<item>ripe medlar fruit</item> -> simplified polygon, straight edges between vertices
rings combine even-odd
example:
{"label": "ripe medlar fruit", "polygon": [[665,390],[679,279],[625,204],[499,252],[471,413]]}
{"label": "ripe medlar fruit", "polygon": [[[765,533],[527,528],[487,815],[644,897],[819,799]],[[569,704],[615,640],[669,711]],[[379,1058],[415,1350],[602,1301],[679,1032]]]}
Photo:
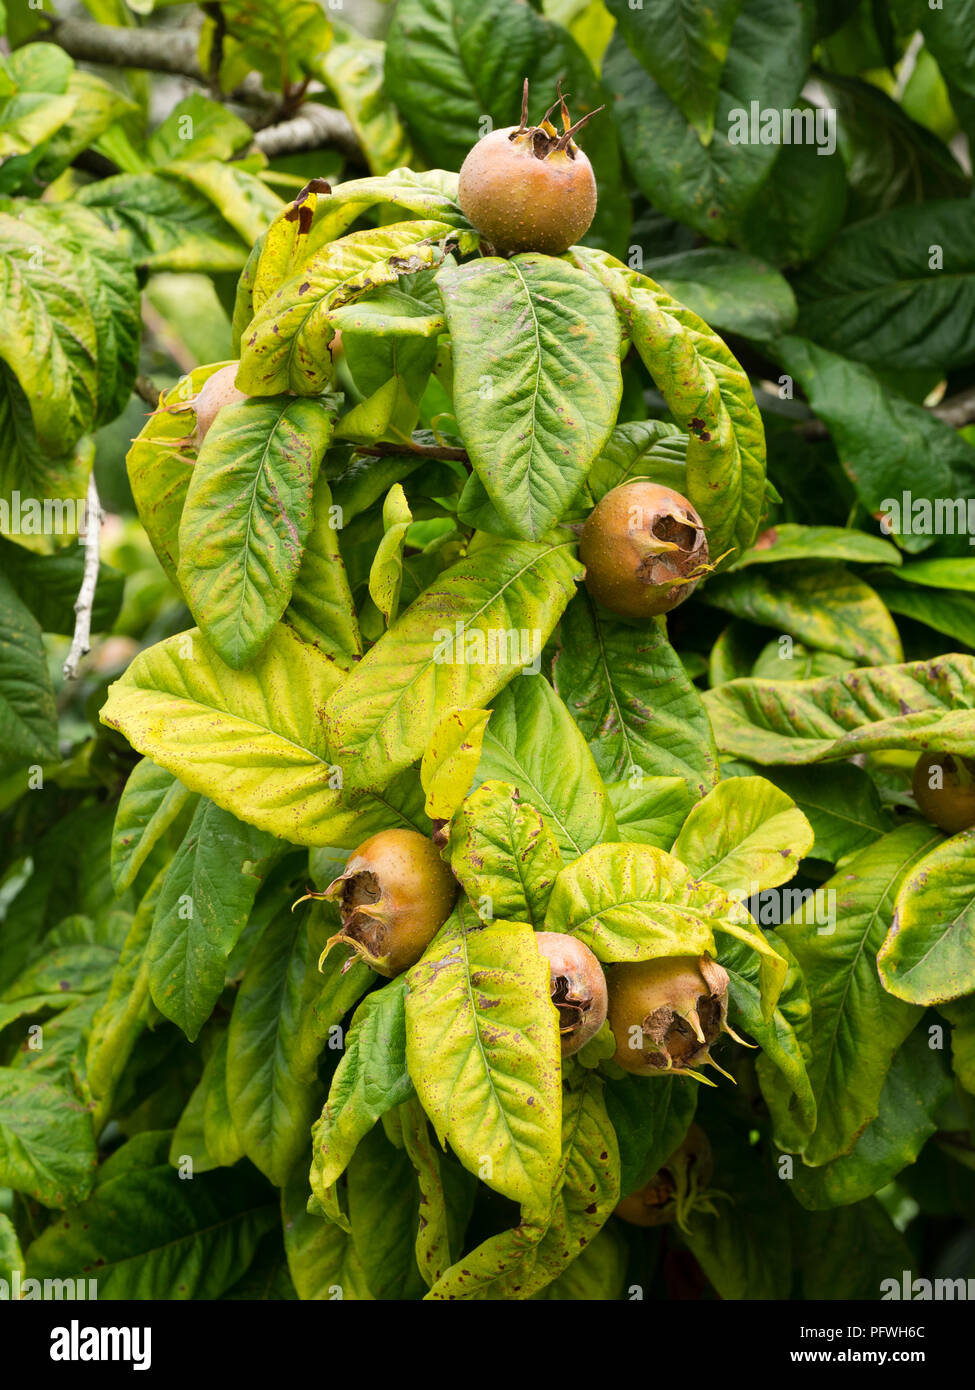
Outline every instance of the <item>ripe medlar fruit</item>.
{"label": "ripe medlar fruit", "polygon": [[723,1031],[742,1042],[727,1024],[727,972],[708,956],[660,957],[644,962],[613,965],[608,971],[609,1019],[617,1044],[613,1060],[626,1070],[643,1076],[673,1072],[697,1074],[692,1069],[709,1063],[722,1071],[709,1055],[709,1049]]}
{"label": "ripe medlar fruit", "polygon": [[705,528],[699,514],[685,497],[670,488],[640,478],[611,489],[598,503],[582,527],[578,556],[586,568],[585,584],[592,597],[614,614],[635,619],[645,619],[669,612],[691,594],[707,566],[709,557]]}
{"label": "ripe medlar fruit", "polygon": [[248,399],[247,394],[237,388],[234,383],[240,363],[235,361],[220,369],[206,380],[195,399],[196,423],[193,439],[198,448],[202,444],[219,411],[228,405],[235,404]]}
{"label": "ripe medlar fruit", "polygon": [[480,139],[464,159],[459,175],[458,196],[461,208],[471,223],[501,254],[529,251],[560,255],[581,238],[592,224],[597,202],[596,182],[590,162],[571,137],[595,112],[591,112],[573,125],[559,91],[563,128],[561,136],[548,119],[554,105],[536,128],[527,125],[528,84],[525,80],[521,125],[498,129]]}
{"label": "ripe medlar fruit", "polygon": [[343,972],[359,957],[380,975],[391,978],[416,963],[453,908],[459,885],[431,841],[419,832],[393,828],[370,837],[350,855],[344,873],[320,893],[308,893],[306,897],[338,899],[343,927],[327,941],[322,960],[336,944],[353,948]]}
{"label": "ripe medlar fruit", "polygon": [[913,794],[920,810],[927,820],[949,834],[955,834],[975,825],[975,759],[962,756],[942,753],[922,754],[915,765],[912,784]]}
{"label": "ripe medlar fruit", "polygon": [[539,952],[547,957],[550,966],[551,998],[559,1014],[559,1026],[562,1056],[567,1057],[579,1051],[601,1028],[607,1014],[607,991],[605,978],[601,965],[591,950],[579,939],[567,934],[541,931],[534,936]]}
{"label": "ripe medlar fruit", "polygon": [[652,1227],[675,1221],[686,1232],[689,1228],[689,1217],[694,1210],[717,1214],[710,1198],[726,1194],[708,1191],[713,1172],[713,1156],[707,1136],[698,1124],[692,1123],[681,1143],[646,1185],[621,1200],[614,1213],[628,1223],[643,1227]]}

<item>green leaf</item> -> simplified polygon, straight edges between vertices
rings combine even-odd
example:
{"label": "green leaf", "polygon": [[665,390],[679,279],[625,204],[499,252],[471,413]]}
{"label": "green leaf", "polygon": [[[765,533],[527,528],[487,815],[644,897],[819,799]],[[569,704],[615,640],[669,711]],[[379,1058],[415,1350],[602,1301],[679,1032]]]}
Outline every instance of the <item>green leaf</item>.
{"label": "green leaf", "polygon": [[182,844],[173,859],[156,906],[148,951],[150,987],[153,1001],[162,1014],[177,1024],[191,1041],[195,1041],[224,988],[227,960],[247,921],[263,877],[282,848],[279,840],[238,820],[203,797],[199,803]]}
{"label": "green leaf", "polygon": [[380,1126],[366,1134],[351,1160],[347,1180],[349,1217],[353,1242],[371,1292],[379,1300],[416,1300],[425,1290],[425,1285],[417,1265],[415,1249],[421,1215],[418,1183],[411,1159],[404,1149],[391,1145]]}
{"label": "green leaf", "polygon": [[619,1154],[616,1138],[603,1098],[603,1082],[594,1072],[586,1072],[563,1090],[561,1151],[551,1209],[542,1223],[536,1223],[524,1212],[521,1226],[490,1238],[450,1268],[434,1286],[428,1297],[436,1302],[454,1299],[527,1299],[558,1276],[600,1231],[619,1199]]}
{"label": "green leaf", "polygon": [[758,566],[739,573],[720,576],[701,589],[704,601],[736,616],[791,634],[810,646],[872,665],[901,660],[903,655],[896,625],[876,591],[841,566],[814,560],[770,570]]}
{"label": "green leaf", "polygon": [[628,1250],[624,1239],[614,1226],[607,1226],[594,1238],[555,1280],[532,1297],[540,1301],[617,1301],[621,1299],[625,1283]]}
{"label": "green leaf", "polygon": [[384,1113],[405,1102],[413,1095],[413,1085],[406,1065],[405,976],[401,976],[369,994],[358,1007],[347,1032],[343,1055],[333,1076],[326,1104],[312,1131],[313,1151],[311,1178],[312,1191],[324,1204],[327,1192],[346,1169],[361,1140]]}
{"label": "green leaf", "polygon": [[332,363],[328,348],[335,331],[329,319],[330,310],[349,303],[368,290],[395,283],[401,275],[433,266],[444,256],[443,245],[452,231],[446,223],[435,221],[407,221],[357,232],[312,252],[299,268],[258,308],[242,340],[241,368],[237,379],[241,389],[258,396],[291,391],[302,396],[319,394],[332,376]]}
{"label": "green leaf", "polygon": [[625,1076],[605,1082],[604,1096],[609,1116],[618,1141],[621,1163],[621,1196],[629,1195],[645,1185],[680,1145],[694,1116],[698,1100],[698,1086],[673,1077],[650,1077]]}
{"label": "green leaf", "polygon": [[104,226],[117,237],[133,263],[154,271],[238,271],[244,266],[249,247],[281,207],[278,199],[258,178],[230,164],[205,163],[201,165],[186,161],[162,171],[121,174],[93,182],[78,192],[78,201],[94,211]]}
{"label": "green leaf", "polygon": [[945,752],[975,755],[975,735],[971,713],[975,703],[975,658],[951,654],[933,660],[859,669],[846,674],[799,682],[735,680],[706,693],[704,697],[721,749],[757,763],[803,764],[850,757],[858,753],[889,748],[922,750],[933,745]]}
{"label": "green leaf", "polygon": [[480,780],[494,779],[516,785],[520,796],[534,806],[551,826],[564,857],[573,859],[599,841],[616,836],[610,799],[587,744],[565,704],[545,680],[520,675],[492,701],[493,711],[485,736],[478,776]]}
{"label": "green leaf", "polygon": [[653,419],[624,422],[615,426],[605,446],[593,464],[586,484],[594,501],[598,502],[610,490],[633,478],[645,476],[678,490],[685,486],[687,438],[675,425],[662,420]]}
{"label": "green leaf", "polygon": [[788,795],[762,777],[728,778],[717,785],[692,809],[673,846],[673,854],[685,864],[696,877],[717,885],[736,899],[749,897],[752,893],[782,884],[795,875],[799,860],[811,850],[814,835],[807,820]]}
{"label": "green leaf", "polygon": [[4,1279],[9,1287],[15,1274],[23,1281],[25,1271],[24,1258],[14,1225],[6,1214],[0,1213],[0,1278]]}
{"label": "green leaf", "polygon": [[450,708],[474,708],[486,705],[516,673],[537,660],[581,572],[568,543],[542,544],[500,541],[479,549],[441,574],[435,587],[422,594],[368,653],[330,699],[324,712],[329,744],[344,773],[346,785],[380,787],[423,754],[443,713]]}
{"label": "green leaf", "polygon": [[664,0],[650,0],[636,11],[623,0],[609,0],[609,8],[631,50],[696,131],[703,146],[709,145],[713,133],[720,78],[727,60],[732,32],[743,0],[722,0],[708,7],[684,6],[675,8]]}
{"label": "green leaf", "polygon": [[892,995],[915,1004],[938,1004],[975,992],[975,887],[970,874],[975,831],[968,830],[935,846],[904,880],[898,892],[891,927],[878,955],[878,969],[884,986]]}
{"label": "green leaf", "polygon": [[[426,795],[425,812],[432,819],[449,821],[471,787],[482,755],[484,734],[491,711],[476,709],[453,709],[446,712],[439,720],[421,761],[420,778]],[[522,914],[503,913],[502,916],[514,916],[520,919]]]}
{"label": "green leaf", "polygon": [[504,782],[486,781],[464,801],[452,818],[446,856],[453,872],[482,917],[527,922],[538,928],[542,926],[553,884],[563,864],[555,834],[535,807],[522,801],[516,787]]}
{"label": "green leaf", "polygon": [[306,1211],[307,1185],[302,1175],[291,1180],[282,1192],[282,1218],[288,1266],[299,1296],[302,1300],[338,1300],[371,1301],[372,1295],[367,1285],[364,1272],[350,1235],[338,1226]]}
{"label": "green leaf", "polygon": [[693,797],[684,779],[680,777],[644,777],[637,775],[630,781],[610,782],[607,787],[621,839],[666,849],[672,846],[694,802]]}
{"label": "green leaf", "polygon": [[879,369],[943,369],[975,362],[969,322],[975,310],[975,237],[967,198],[897,208],[842,230],[819,261],[799,278],[796,288],[800,302],[799,333],[827,349]]}
{"label": "green leaf", "polygon": [[795,323],[797,308],[792,289],[783,276],[761,261],[738,250],[716,247],[701,247],[648,260],[641,268],[675,300],[681,302],[718,330],[760,339],[769,338],[788,331]]}
{"label": "green leaf", "polygon": [[330,47],[332,31],[327,12],[312,0],[222,0],[222,11],[230,41],[224,63],[232,68],[237,63],[256,68],[261,74],[268,89],[285,93],[298,82],[303,74],[317,71],[323,54]]}
{"label": "green leaf", "polygon": [[621,399],[618,321],[608,295],[593,279],[566,262],[536,253],[505,258],[485,257],[459,267],[444,267],[437,276],[454,349],[454,411],[474,468],[509,535],[537,540],[565,513],[612,430]]}
{"label": "green leaf", "polygon": [[294,580],[289,606],[285,611],[284,620],[304,641],[331,656],[342,669],[349,669],[363,648],[349,584],[339,547],[338,533],[341,517],[333,503],[331,490],[324,474],[320,472],[313,491],[311,529],[306,537],[299,570]]}
{"label": "green leaf", "polygon": [[0,650],[4,654],[0,672],[0,768],[54,760],[58,755],[57,714],[41,629],[3,574],[0,574]]}
{"label": "green leaf", "polygon": [[170,109],[166,117],[154,131],[147,142],[146,153],[151,163],[157,165],[186,160],[230,160],[237,152],[251,143],[254,133],[245,122],[219,102],[211,100],[197,92],[191,92]]}
{"label": "green leaf", "polygon": [[[843,223],[847,205],[847,173],[842,152],[834,146],[830,151],[831,136],[820,126],[814,143],[781,145],[769,173],[745,209],[734,236],[740,246],[775,265],[790,268],[809,261],[829,246]],[[799,98],[790,109],[801,111],[801,121],[823,121],[816,106]]]}
{"label": "green leaf", "polygon": [[[889,1285],[901,1290],[903,1286],[903,1271],[911,1269],[913,1261],[910,1248],[879,1201],[873,1198],[851,1206],[811,1216],[790,1204],[789,1215],[795,1232],[794,1243],[799,1268],[795,1285],[795,1297],[804,1300],[870,1301],[889,1296]],[[860,1258],[851,1261],[849,1252],[854,1249],[863,1252]]]}
{"label": "green leaf", "polygon": [[217,654],[236,670],[246,665],[262,647],[287,606],[301,563],[304,545],[313,525],[312,498],[318,470],[332,433],[334,416],[323,402],[284,398],[274,401],[247,401],[223,408],[207,435],[192,472],[179,527],[179,582],[193,613]]}
{"label": "green leaf", "polygon": [[414,1094],[409,1101],[399,1107],[399,1116],[404,1147],[414,1167],[419,1188],[421,1217],[416,1234],[416,1262],[427,1285],[432,1287],[452,1263],[451,1250],[460,1251],[474,1200],[476,1180],[454,1160],[442,1153],[431,1135],[427,1117]]}
{"label": "green leaf", "polygon": [[598,610],[587,594],[581,592],[565,611],[559,629],[560,646],[553,667],[553,682],[589,744],[600,773],[607,782],[637,776],[682,776],[695,797],[713,787],[717,774],[717,755],[710,726],[699,694],[669,642],[662,618],[638,627]]}
{"label": "green leaf", "polygon": [[143,757],[129,776],[118,804],[113,833],[111,853],[112,884],[117,894],[121,894],[131,886],[154,848],[171,827],[195,801],[195,796],[168,771]]}
{"label": "green leaf", "polygon": [[929,827],[914,825],[901,826],[856,855],[821,891],[836,894],[835,920],[825,929],[800,921],[783,924],[778,933],[795,954],[805,975],[811,1001],[814,1045],[809,1071],[818,1110],[817,1126],[805,1150],[805,1160],[815,1167],[851,1150],[865,1126],[877,1116],[882,1087],[894,1053],[915,1025],[921,1010],[886,993],[878,976],[876,960],[901,883],[937,839]]}
{"label": "green leaf", "polygon": [[382,512],[384,533],[375,554],[369,576],[369,594],[384,618],[387,628],[395,621],[398,612],[403,570],[403,551],[407,531],[414,520],[401,485],[394,484],[384,502]]}
{"label": "green leaf", "polygon": [[[73,636],[75,620],[74,607],[83,578],[84,556],[80,547],[42,556],[0,537],[0,572],[35,617],[44,632]],[[92,609],[92,632],[106,632],[113,626],[121,608],[125,576],[102,559]]]}
{"label": "green leaf", "polygon": [[[726,25],[732,7],[724,2],[717,21],[714,7],[683,7],[700,25],[709,22],[719,29],[728,53],[722,65],[717,55],[710,57],[708,81],[719,80],[711,141],[705,140],[640,63],[647,62],[644,45],[632,53],[626,44],[626,26],[614,36],[603,65],[603,77],[613,99],[612,109],[629,170],[641,191],[659,210],[715,240],[726,241],[733,237],[737,222],[768,175],[779,147],[756,140],[736,144],[741,112],[747,117],[755,100],[761,109],[793,109],[807,74],[811,35],[810,18],[800,0],[743,0],[728,43]],[[627,15],[631,29],[641,22],[638,14]],[[675,81],[677,55],[667,65]],[[623,10],[623,0],[614,0],[614,12]],[[655,10],[664,11],[663,0],[654,0]]]}
{"label": "green leaf", "polygon": [[866,772],[854,765],[842,763],[819,767],[769,769],[767,776],[799,806],[814,831],[813,855],[834,864],[877,839],[891,828],[890,816],[884,810],[873,782]]}
{"label": "green leaf", "polygon": [[332,45],[321,65],[321,73],[353,126],[372,173],[379,176],[414,163],[411,143],[394,106],[386,95],[383,82],[384,72],[385,44],[377,40],[364,38],[350,29],[345,40]]}
{"label": "green leaf", "polygon": [[747,375],[723,341],[705,323],[649,279],[602,252],[576,248],[575,259],[609,289],[636,348],[678,425],[689,433],[686,495],[697,509],[707,528],[709,549],[715,564],[730,546],[745,550],[754,540],[765,498],[765,447],[763,426]]}
{"label": "green leaf", "polygon": [[[909,530],[910,519],[899,514],[906,479],[915,499],[975,498],[975,450],[964,437],[919,405],[900,396],[887,393],[878,377],[865,365],[848,361],[800,337],[788,336],[775,343],[775,355],[789,373],[800,381],[813,412],[829,427],[838,455],[862,505],[873,516],[890,515],[892,533],[902,548],[915,553],[933,544],[932,534]],[[968,544],[964,537],[958,541],[959,548]]]}
{"label": "green leaf", "polygon": [[821,1210],[861,1201],[889,1184],[903,1168],[915,1161],[928,1138],[937,1130],[936,1114],[951,1093],[951,1076],[937,1050],[929,1046],[927,1031],[919,1027],[910,1035],[894,1057],[881,1093],[877,1116],[863,1131],[851,1152],[819,1168],[799,1167],[795,1173],[793,1191],[806,1209]]}
{"label": "green leaf", "polygon": [[[110,1173],[104,1165],[97,1189],[86,1202],[67,1211],[64,1218],[49,1226],[27,1249],[28,1277],[40,1279],[91,1274],[97,1279],[99,1299],[176,1300],[216,1298],[248,1268],[260,1238],[277,1224],[277,1210],[266,1185],[246,1168],[201,1174],[185,1182],[163,1157],[149,1163],[134,1154],[131,1165],[120,1164]],[[126,1154],[129,1145],[113,1154],[113,1161]],[[139,1135],[135,1144],[149,1136]]]}
{"label": "green leaf", "polygon": [[97,1159],[90,1114],[74,1095],[28,1071],[0,1067],[0,1184],[24,1193],[46,1206],[63,1208],[84,1198],[90,1190]]}
{"label": "green leaf", "polygon": [[224,665],[196,630],[169,639],[140,653],[110,691],[99,717],[125,735],[133,747],[238,818],[293,843],[353,848],[369,835],[395,824],[417,828],[411,811],[401,809],[392,787],[381,798],[371,793],[341,790],[341,778],[325,747],[317,715],[340,675],[326,656],[301,642],[287,627],[279,626],[248,671],[238,672]]}
{"label": "green leaf", "polygon": [[559,1163],[560,1106],[560,1066],[556,1012],[551,1004],[548,961],[538,953],[531,927],[523,924],[497,923],[486,927],[462,901],[407,979],[407,1062],[417,1093],[442,1143],[448,1143],[463,1163],[495,1190],[539,1214],[549,1211]]}
{"label": "green leaf", "polygon": [[953,592],[942,590],[933,593],[923,589],[912,589],[895,583],[888,586],[877,584],[874,588],[890,612],[909,617],[969,647],[975,646],[975,598],[963,591]]}
{"label": "green leaf", "polygon": [[890,542],[863,532],[832,526],[810,526],[784,522],[763,532],[758,542],[749,549],[729,568],[739,570],[750,566],[787,561],[829,560],[853,563],[901,565],[901,554]]}

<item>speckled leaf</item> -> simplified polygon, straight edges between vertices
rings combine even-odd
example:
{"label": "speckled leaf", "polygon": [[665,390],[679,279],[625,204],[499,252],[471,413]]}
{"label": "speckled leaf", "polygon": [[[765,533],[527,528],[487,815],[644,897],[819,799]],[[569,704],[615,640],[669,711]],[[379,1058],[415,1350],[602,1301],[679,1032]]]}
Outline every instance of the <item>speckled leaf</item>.
{"label": "speckled leaf", "polygon": [[451,1252],[461,1250],[475,1195],[477,1180],[454,1160],[441,1151],[432,1133],[424,1110],[415,1095],[398,1111],[404,1147],[415,1169],[420,1193],[420,1215],[416,1238],[416,1262],[428,1287],[436,1283],[453,1262]]}
{"label": "speckled leaf", "polygon": [[812,848],[813,834],[808,822],[789,796],[762,777],[724,779],[693,807],[673,846],[673,852],[696,876],[720,887],[736,900],[750,896],[753,892],[778,886],[794,876],[800,859]]}
{"label": "speckled leaf", "polygon": [[537,928],[542,926],[553,883],[563,864],[556,838],[543,816],[530,804],[522,801],[516,788],[505,782],[486,781],[464,801],[452,818],[446,855],[453,871],[482,917],[527,921]]}
{"label": "speckled leaf", "polygon": [[144,757],[131,772],[118,804],[113,832],[111,855],[112,885],[119,896],[131,886],[155,845],[179,817],[196,800],[195,796],[168,771]]}
{"label": "speckled leaf", "polygon": [[551,826],[565,859],[573,859],[599,841],[616,838],[616,831],[610,800],[589,748],[565,704],[544,679],[520,675],[492,701],[493,711],[485,736],[478,778],[506,781],[516,786],[520,796],[536,808]]}
{"label": "speckled leaf", "polygon": [[897,627],[882,600],[873,589],[842,566],[825,562],[807,561],[802,564],[784,565],[772,570],[755,566],[744,572],[717,577],[700,591],[704,601],[740,617],[791,635],[812,647],[874,665],[901,660],[903,655]]}
{"label": "speckled leaf", "polygon": [[312,1301],[372,1301],[373,1297],[350,1234],[321,1216],[306,1212],[307,1186],[303,1174],[293,1178],[282,1191],[282,1220],[284,1240],[289,1269],[300,1299]]}
{"label": "speckled leaf", "polygon": [[29,1071],[1,1067],[0,1072],[0,1181],[4,1186],[32,1197],[45,1206],[63,1208],[82,1199],[89,1193],[97,1161],[91,1115],[74,1095]]}
{"label": "speckled leaf", "polygon": [[346,785],[379,787],[422,755],[443,712],[451,707],[472,708],[486,705],[513,676],[536,660],[572,592],[580,570],[569,543],[543,544],[497,541],[446,569],[373,647],[326,704],[325,716],[329,745],[344,771]]}
{"label": "speckled leaf", "polygon": [[385,1112],[407,1101],[414,1091],[406,1065],[405,976],[398,977],[369,994],[358,1007],[346,1032],[344,1052],[332,1079],[326,1104],[312,1131],[313,1155],[311,1174],[312,1191],[324,1202],[326,1193],[345,1170],[359,1142]]}
{"label": "speckled leaf", "polygon": [[710,725],[699,694],[669,642],[662,618],[638,627],[598,610],[586,592],[580,592],[565,612],[559,628],[559,648],[553,668],[553,682],[587,740],[602,777],[608,782],[637,776],[682,776],[695,797],[713,787],[717,777],[717,756]]}
{"label": "speckled leaf", "polygon": [[369,289],[394,283],[401,275],[433,266],[443,258],[443,243],[452,230],[445,222],[411,221],[353,233],[310,254],[298,271],[275,290],[258,310],[242,338],[239,386],[251,394],[260,395],[291,391],[301,395],[318,395],[333,374],[329,346],[335,332],[328,318],[329,310],[350,302]]}
{"label": "speckled leaf", "polygon": [[537,539],[564,515],[613,428],[621,397],[618,320],[608,294],[592,278],[566,262],[535,253],[504,258],[485,257],[458,267],[444,267],[437,275],[452,341],[454,366],[453,399],[458,425],[477,475],[511,536]]}
{"label": "speckled leaf", "polygon": [[286,626],[277,627],[257,660],[243,673],[224,665],[199,633],[180,634],[141,652],[110,690],[100,718],[126,735],[133,747],[242,820],[295,843],[353,848],[369,835],[393,825],[417,828],[413,817],[397,807],[397,798],[344,791],[321,734],[319,711],[341,675],[325,655],[301,642]]}
{"label": "speckled leaf", "polygon": [[909,1036],[894,1058],[881,1091],[877,1116],[860,1135],[852,1151],[819,1168],[797,1167],[791,1190],[807,1209],[817,1211],[862,1201],[889,1184],[900,1171],[916,1160],[926,1141],[937,1130],[936,1114],[952,1092],[951,1074],[941,1052],[930,1047],[926,1029],[919,1027]]}
{"label": "speckled leaf", "polygon": [[561,1155],[555,1180],[551,1211],[540,1224],[523,1211],[521,1225],[490,1238],[450,1268],[430,1291],[429,1300],[471,1299],[486,1300],[529,1298],[559,1275],[601,1230],[619,1199],[619,1150],[603,1097],[603,1082],[593,1071],[578,1074],[563,1090]]}
{"label": "speckled leaf", "polygon": [[403,572],[403,550],[408,530],[413,518],[401,485],[397,483],[392,487],[384,500],[382,514],[384,531],[370,568],[368,585],[371,598],[381,612],[388,628],[397,616]]}
{"label": "speckled leaf", "polygon": [[274,401],[251,400],[225,407],[211,426],[193,469],[179,527],[179,581],[191,610],[218,655],[236,670],[246,665],[262,647],[287,606],[313,520],[312,497],[319,466],[332,433],[335,416],[323,402],[282,397]]}
{"label": "speckled leaf", "polygon": [[721,749],[760,764],[799,764],[850,757],[857,753],[890,748],[920,750],[933,746],[943,751],[975,756],[975,658],[951,654],[931,660],[860,669],[842,675],[785,684],[775,681],[735,680],[705,694],[704,699]]}
{"label": "speckled leaf", "polygon": [[408,1065],[417,1093],[442,1142],[448,1143],[464,1164],[494,1189],[541,1216],[549,1210],[557,1177],[560,1150],[561,1094],[557,1014],[551,1003],[548,961],[537,952],[532,929],[527,924],[499,923],[485,927],[466,903],[461,903],[428,949],[422,961],[409,971],[406,1007]]}
{"label": "speckled leaf", "polygon": [[710,556],[715,564],[730,547],[742,551],[752,544],[757,531],[765,498],[765,440],[761,417],[746,373],[721,339],[696,315],[671,298],[658,284],[607,254],[578,247],[573,253],[578,263],[594,275],[609,289],[616,307],[627,323],[633,342],[677,423],[689,434],[686,466],[687,496],[700,514],[707,529]]}
{"label": "speckled leaf", "polygon": [[901,565],[901,554],[889,541],[863,532],[836,526],[817,526],[782,523],[763,532],[756,544],[749,549],[730,568],[737,570],[761,564],[817,559],[867,564]]}
{"label": "speckled leaf", "polygon": [[944,1003],[975,991],[975,887],[972,880],[972,857],[975,846],[975,830],[968,830],[936,845],[920,864],[916,865],[899,888],[891,927],[878,955],[878,968],[885,988],[897,998],[924,1005]]}
{"label": "speckled leaf", "polygon": [[907,874],[941,837],[929,827],[913,824],[900,827],[857,854],[821,891],[836,893],[835,922],[822,927],[812,922],[794,920],[779,927],[779,935],[793,951],[805,975],[811,1001],[814,1045],[808,1071],[818,1107],[818,1122],[805,1150],[805,1160],[815,1167],[851,1150],[862,1130],[877,1116],[881,1091],[894,1054],[916,1023],[921,1010],[886,993],[877,972],[876,956],[887,929],[896,895]]}
{"label": "speckled leaf", "polygon": [[[454,709],[446,711],[438,722],[421,761],[420,778],[426,795],[425,812],[432,819],[450,820],[470,789],[481,758],[484,734],[491,711],[478,709]],[[522,919],[523,914],[503,912],[497,915]]]}

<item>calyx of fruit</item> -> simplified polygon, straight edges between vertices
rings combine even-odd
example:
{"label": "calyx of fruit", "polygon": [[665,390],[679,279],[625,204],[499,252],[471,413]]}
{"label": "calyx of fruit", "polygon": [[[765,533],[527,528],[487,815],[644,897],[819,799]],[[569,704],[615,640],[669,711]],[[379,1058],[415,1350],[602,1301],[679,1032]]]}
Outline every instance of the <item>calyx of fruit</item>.
{"label": "calyx of fruit", "polygon": [[[459,174],[458,197],[463,213],[497,252],[505,254],[528,251],[560,255],[581,238],[592,224],[598,196],[592,166],[572,137],[597,111],[590,112],[573,125],[562,92],[537,127],[527,124],[528,82],[524,84],[520,125],[498,129],[480,139],[465,158]],[[548,118],[559,105],[563,129],[561,135]]]}
{"label": "calyx of fruit", "polygon": [[697,1123],[692,1123],[681,1143],[651,1179],[641,1188],[621,1200],[614,1213],[630,1224],[648,1228],[676,1221],[683,1231],[690,1231],[690,1216],[696,1211],[717,1215],[714,1199],[728,1195],[709,1188],[714,1166],[711,1147],[706,1134]]}
{"label": "calyx of fruit", "polygon": [[955,834],[975,825],[975,759],[957,755],[936,752],[922,755],[915,765],[912,784],[914,796],[920,810],[927,820],[949,834]]}
{"label": "calyx of fruit", "polygon": [[705,1080],[694,1068],[709,1064],[728,1076],[710,1057],[710,1047],[724,1031],[740,1043],[745,1043],[727,1024],[728,973],[707,955],[657,958],[649,961],[614,965],[608,970],[609,1020],[617,1045],[613,1060],[626,1070],[641,1075],[676,1073],[693,1075]]}
{"label": "calyx of fruit", "polygon": [[567,1057],[579,1051],[601,1028],[607,1014],[607,987],[602,967],[592,951],[579,939],[566,934],[543,931],[536,933],[535,939],[539,952],[548,959],[550,968],[551,999],[558,1012],[562,1056]]}
{"label": "calyx of fruit", "polygon": [[452,909],[460,887],[432,842],[417,831],[393,828],[369,838],[350,855],[344,872],[321,893],[310,892],[303,897],[338,900],[343,927],[326,942],[319,965],[336,945],[349,946],[352,951],[341,970],[346,971],[359,958],[379,974],[391,978],[416,963]]}
{"label": "calyx of fruit", "polygon": [[593,598],[614,614],[635,619],[643,619],[667,613],[688,597],[710,565],[705,528],[700,516],[687,499],[676,491],[646,479],[636,479],[614,488],[602,498],[583,525],[579,546],[579,558],[586,567],[586,586]]}

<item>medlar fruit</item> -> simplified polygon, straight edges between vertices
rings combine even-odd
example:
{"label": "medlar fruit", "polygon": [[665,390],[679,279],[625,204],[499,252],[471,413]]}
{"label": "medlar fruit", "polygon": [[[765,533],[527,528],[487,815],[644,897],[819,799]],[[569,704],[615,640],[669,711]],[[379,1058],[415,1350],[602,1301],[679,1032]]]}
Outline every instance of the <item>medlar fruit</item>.
{"label": "medlar fruit", "polygon": [[717,1214],[711,1199],[726,1194],[710,1191],[709,1186],[713,1173],[713,1156],[707,1136],[698,1124],[692,1122],[683,1140],[658,1171],[642,1188],[622,1199],[615,1209],[615,1214],[628,1223],[643,1227],[652,1227],[676,1221],[683,1231],[689,1230],[689,1217],[694,1210]]}
{"label": "medlar fruit", "polygon": [[670,488],[639,478],[610,490],[600,501],[585,522],[580,536],[579,558],[586,567],[585,584],[592,597],[614,614],[635,619],[645,619],[669,612],[690,595],[706,569],[709,557],[705,528],[699,514],[685,497]]}
{"label": "medlar fruit", "polygon": [[912,783],[913,794],[920,810],[927,820],[949,834],[955,834],[975,825],[975,759],[962,756],[942,753],[922,754],[915,765]]}
{"label": "medlar fruit", "polygon": [[217,415],[225,406],[238,403],[247,399],[247,394],[237,388],[234,383],[240,363],[235,361],[221,368],[206,380],[195,399],[196,424],[193,439],[198,448],[202,444]]}
{"label": "medlar fruit", "polygon": [[608,971],[609,1019],[617,1044],[613,1060],[626,1070],[643,1076],[673,1072],[695,1074],[693,1068],[710,1063],[721,1071],[709,1056],[709,1049],[723,1031],[742,1042],[727,1024],[727,972],[707,955],[657,958],[644,962],[613,965]]}
{"label": "medlar fruit", "polygon": [[562,1056],[567,1057],[579,1051],[601,1028],[607,1014],[607,991],[605,978],[601,965],[591,950],[579,939],[567,934],[540,931],[535,938],[539,952],[547,957],[550,966],[551,998],[558,1012]]}
{"label": "medlar fruit", "polygon": [[465,158],[459,174],[458,195],[461,208],[471,223],[501,254],[529,251],[560,255],[581,238],[592,224],[597,202],[596,182],[590,162],[571,137],[597,112],[593,111],[572,126],[565,103],[559,95],[564,130],[561,136],[548,119],[554,105],[536,128],[527,124],[528,84],[525,80],[521,125],[498,129],[480,139]]}
{"label": "medlar fruit", "polygon": [[370,837],[350,855],[344,873],[320,893],[309,893],[305,897],[338,899],[343,928],[327,941],[322,960],[335,945],[348,945],[353,951],[343,967],[346,971],[358,957],[379,974],[390,979],[416,963],[453,908],[459,885],[431,841],[417,831],[393,828]]}

